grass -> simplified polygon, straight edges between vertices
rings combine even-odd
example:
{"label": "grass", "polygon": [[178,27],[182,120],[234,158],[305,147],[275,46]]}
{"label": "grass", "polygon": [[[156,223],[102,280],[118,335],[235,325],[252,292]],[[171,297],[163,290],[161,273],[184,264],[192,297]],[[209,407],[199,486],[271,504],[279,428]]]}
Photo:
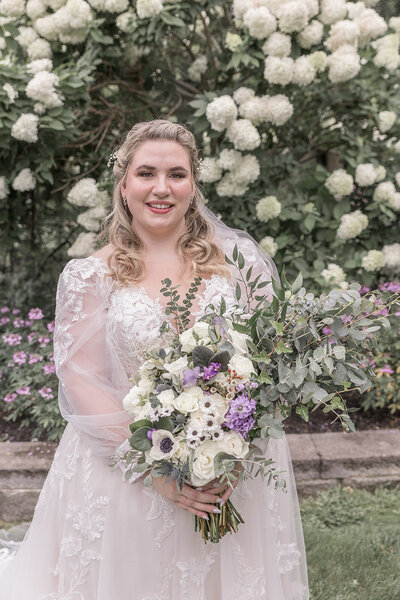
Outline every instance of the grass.
{"label": "grass", "polygon": [[373,493],[357,489],[336,487],[325,492],[321,492],[314,498],[307,498],[301,502],[301,508],[306,546],[310,588],[310,600],[400,600],[400,486],[390,489],[380,486]]}

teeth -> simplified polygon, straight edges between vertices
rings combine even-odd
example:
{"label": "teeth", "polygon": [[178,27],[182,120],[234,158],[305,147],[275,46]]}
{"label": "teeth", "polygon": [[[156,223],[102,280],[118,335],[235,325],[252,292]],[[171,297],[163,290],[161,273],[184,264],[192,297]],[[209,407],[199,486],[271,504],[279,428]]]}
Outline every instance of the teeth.
{"label": "teeth", "polygon": [[150,204],[149,202],[149,206],[156,208],[163,209],[171,207],[173,205],[159,204]]}

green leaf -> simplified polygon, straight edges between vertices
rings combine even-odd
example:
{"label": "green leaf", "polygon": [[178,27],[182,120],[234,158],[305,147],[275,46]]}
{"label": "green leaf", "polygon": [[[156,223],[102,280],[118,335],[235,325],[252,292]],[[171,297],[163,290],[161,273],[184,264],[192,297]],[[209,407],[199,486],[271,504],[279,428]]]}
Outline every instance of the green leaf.
{"label": "green leaf", "polygon": [[241,289],[239,283],[236,283],[235,295],[237,300],[240,300],[241,296]]}
{"label": "green leaf", "polygon": [[151,440],[147,437],[147,433],[149,429],[148,427],[141,427],[134,432],[130,439],[130,443],[133,448],[139,451],[143,452],[150,449],[152,446]]}
{"label": "green leaf", "polygon": [[131,433],[142,427],[147,427],[148,429],[152,428],[152,422],[146,419],[141,419],[130,424],[129,426]]}
{"label": "green leaf", "polygon": [[288,346],[286,346],[284,341],[282,340],[280,340],[277,345],[275,349],[275,352],[279,355],[283,353],[292,353],[293,351],[293,349]]}
{"label": "green leaf", "polygon": [[199,366],[204,367],[209,365],[213,352],[210,348],[203,346],[196,346],[192,352],[192,357],[194,366]]}
{"label": "green leaf", "polygon": [[301,273],[299,273],[292,285],[291,288],[292,293],[295,294],[299,291],[302,286],[303,282],[303,277]]}
{"label": "green leaf", "polygon": [[271,324],[274,328],[276,332],[279,336],[283,335],[283,331],[285,326],[285,323],[281,323],[276,321],[271,320],[270,322]]}
{"label": "green leaf", "polygon": [[303,405],[299,405],[297,406],[296,407],[296,413],[300,415],[303,419],[304,421],[308,422],[309,418],[309,412],[307,407]]}
{"label": "green leaf", "polygon": [[237,244],[234,245],[233,254],[233,261],[236,262],[238,257],[238,249]]}
{"label": "green leaf", "polygon": [[245,261],[243,256],[241,252],[239,252],[238,257],[238,263],[239,269],[243,269],[245,264]]}
{"label": "green leaf", "polygon": [[153,426],[157,429],[167,430],[168,431],[172,432],[174,428],[174,424],[171,418],[167,417],[160,417],[158,421],[154,422]]}

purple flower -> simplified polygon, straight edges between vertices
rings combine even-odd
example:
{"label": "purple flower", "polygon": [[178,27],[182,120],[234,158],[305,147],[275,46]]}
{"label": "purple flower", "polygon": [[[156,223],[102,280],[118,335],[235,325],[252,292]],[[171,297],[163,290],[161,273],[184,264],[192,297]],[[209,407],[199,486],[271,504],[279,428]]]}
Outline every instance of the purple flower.
{"label": "purple flower", "polygon": [[394,371],[389,364],[387,364],[382,368],[377,369],[378,372],[383,373],[393,374],[394,372]]}
{"label": "purple flower", "polygon": [[22,386],[17,389],[16,392],[19,395],[28,395],[31,393],[30,388],[30,386]]}
{"label": "purple flower", "polygon": [[15,363],[20,365],[25,363],[27,358],[27,354],[23,351],[21,351],[13,354],[13,359]]}
{"label": "purple flower", "polygon": [[22,319],[14,319],[13,323],[14,327],[19,328],[23,327],[25,325],[25,321]]}
{"label": "purple flower", "polygon": [[30,332],[32,333],[28,334],[27,338],[29,343],[31,343],[34,339],[36,335],[36,332]]}
{"label": "purple flower", "polygon": [[256,382],[251,382],[250,385],[253,389],[257,389],[259,386],[260,385]]}
{"label": "purple flower", "polygon": [[45,374],[50,374],[55,373],[55,365],[54,363],[51,363],[43,365],[43,369]]}
{"label": "purple flower", "polygon": [[182,374],[183,378],[183,387],[191,387],[196,385],[197,379],[200,375],[200,368],[201,367],[197,366],[192,369],[187,369],[183,370]]}
{"label": "purple flower", "polygon": [[229,418],[222,425],[241,434],[245,438],[247,437],[249,432],[253,427],[255,423],[255,419],[251,416],[246,419]]}
{"label": "purple flower", "polygon": [[321,331],[322,331],[323,334],[327,335],[332,334],[332,331],[330,327],[328,326],[324,326]]}
{"label": "purple flower", "polygon": [[49,387],[44,387],[40,389],[39,388],[38,392],[42,397],[46,399],[50,399],[54,398],[54,395],[52,393],[52,389]]}
{"label": "purple flower", "polygon": [[147,435],[148,439],[152,440],[152,436],[154,431],[158,431],[157,430],[156,428],[153,428],[147,431]]}
{"label": "purple flower", "polygon": [[5,306],[0,308],[0,313],[4,313],[9,312],[10,308],[9,310],[9,307]]}
{"label": "purple flower", "polygon": [[43,356],[39,355],[34,355],[30,354],[29,357],[29,364],[35,364],[35,363],[43,361]]}
{"label": "purple flower", "polygon": [[207,381],[211,379],[220,371],[221,367],[221,363],[213,362],[212,361],[208,367],[204,367],[202,375],[202,379],[206,381]]}
{"label": "purple flower", "polygon": [[254,399],[247,397],[249,396],[245,393],[233,398],[230,402],[230,408],[228,413],[240,415],[241,418],[246,418],[251,415],[254,411],[256,406],[256,402]]}
{"label": "purple flower", "polygon": [[4,325],[10,321],[11,320],[7,317],[4,317],[0,319],[0,324],[1,326]]}
{"label": "purple flower", "polygon": [[12,313],[15,315],[19,314],[21,312],[20,309],[15,308],[15,309],[12,310]]}
{"label": "purple flower", "polygon": [[29,311],[28,318],[28,319],[35,320],[39,320],[43,318],[44,316],[40,308],[33,308]]}
{"label": "purple flower", "polygon": [[55,326],[55,325],[54,321],[52,321],[48,323],[47,326],[48,331],[53,332],[54,332]]}
{"label": "purple flower", "polygon": [[400,282],[387,282],[380,285],[379,288],[382,291],[387,291],[396,293],[396,292],[400,291]]}
{"label": "purple flower", "polygon": [[17,397],[17,394],[15,393],[8,393],[3,399],[4,401],[9,403],[14,401]]}
{"label": "purple flower", "polygon": [[243,383],[239,383],[236,387],[236,391],[238,391],[239,392],[244,390],[245,389],[245,385]]}
{"label": "purple flower", "polygon": [[365,286],[365,285],[361,287],[359,291],[360,295],[363,295],[369,292],[370,290],[371,292],[371,288],[367,286]]}

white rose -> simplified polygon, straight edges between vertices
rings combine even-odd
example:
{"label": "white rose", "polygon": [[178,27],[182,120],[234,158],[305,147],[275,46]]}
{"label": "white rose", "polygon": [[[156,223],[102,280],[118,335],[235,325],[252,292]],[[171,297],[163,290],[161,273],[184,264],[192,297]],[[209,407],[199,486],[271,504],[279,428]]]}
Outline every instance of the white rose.
{"label": "white rose", "polygon": [[177,439],[178,446],[176,452],[174,453],[174,457],[175,459],[179,459],[183,462],[186,462],[186,460],[190,455],[190,450],[183,439]]}
{"label": "white rose", "polygon": [[206,441],[202,443],[195,449],[192,464],[192,474],[191,478],[193,486],[198,486],[203,485],[215,478],[214,459],[217,454],[222,451],[217,443],[210,441]]}
{"label": "white rose", "polygon": [[165,363],[164,366],[165,369],[171,377],[171,375],[176,375],[178,376],[182,374],[182,371],[188,367],[188,363],[186,355],[178,359],[177,360],[170,363]]}
{"label": "white rose", "polygon": [[138,386],[140,390],[142,395],[148,395],[152,390],[154,386],[152,380],[146,377],[142,377],[138,383]]}
{"label": "white rose", "polygon": [[229,401],[225,397],[218,393],[214,393],[209,396],[209,398],[214,404],[217,410],[217,414],[216,416],[219,422],[223,422],[226,414],[229,409]]}
{"label": "white rose", "polygon": [[188,388],[178,396],[174,399],[173,404],[175,408],[179,411],[183,413],[193,412],[199,410],[199,400],[203,395],[203,391],[198,386],[193,386]]}
{"label": "white rose", "polygon": [[179,447],[178,443],[171,432],[164,430],[160,429],[153,432],[152,437],[152,443],[153,445],[149,452],[149,456],[153,459],[157,460],[169,458],[177,452]]}
{"label": "white rose", "polygon": [[229,361],[228,366],[231,370],[235,370],[238,375],[243,377],[246,379],[250,379],[251,374],[255,373],[253,365],[250,359],[240,355],[235,354]]}
{"label": "white rose", "polygon": [[179,339],[179,340],[182,345],[182,351],[188,353],[190,352],[196,347],[197,343],[193,335],[193,329],[189,329],[180,334]]}
{"label": "white rose", "polygon": [[175,397],[174,393],[172,389],[167,389],[169,390],[164,390],[158,394],[157,393],[157,397],[163,406],[171,406]]}
{"label": "white rose", "polygon": [[138,386],[133,386],[123,400],[123,406],[126,411],[134,416],[136,421],[147,417],[147,406],[141,404],[142,398],[143,393]]}
{"label": "white rose", "polygon": [[232,329],[228,329],[228,335],[231,342],[237,354],[244,354],[248,352],[246,340],[251,340],[250,336],[246,334],[240,333]]}
{"label": "white rose", "polygon": [[248,442],[246,442],[241,434],[232,430],[231,432],[225,432],[223,437],[219,444],[220,450],[228,453],[233,455],[237,458],[244,458],[248,451],[249,446]]}
{"label": "white rose", "polygon": [[209,332],[209,324],[203,321],[198,321],[200,322],[195,323],[192,329],[199,337],[201,339],[208,338]]}

